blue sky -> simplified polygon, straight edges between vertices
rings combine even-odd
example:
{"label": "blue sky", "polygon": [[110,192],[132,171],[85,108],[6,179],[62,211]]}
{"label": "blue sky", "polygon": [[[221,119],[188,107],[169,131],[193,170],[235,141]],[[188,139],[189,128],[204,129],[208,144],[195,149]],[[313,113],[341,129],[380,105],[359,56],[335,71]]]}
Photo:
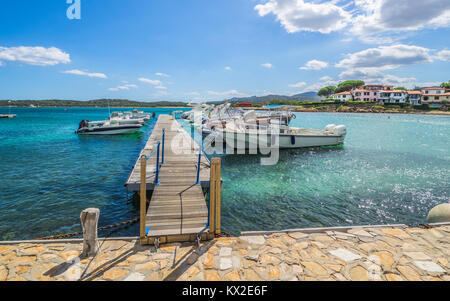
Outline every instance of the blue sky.
{"label": "blue sky", "polygon": [[307,91],[316,91],[321,87],[350,79],[362,79],[369,83],[382,83],[408,87],[434,85],[450,79],[450,0],[345,0],[341,1],[277,0],[132,0],[81,0],[81,19],[67,19],[66,10],[70,5],[64,0],[3,0],[0,12],[0,99],[70,99],[125,98],[146,101],[172,100],[183,101],[221,100],[229,97],[274,94],[291,95]]}

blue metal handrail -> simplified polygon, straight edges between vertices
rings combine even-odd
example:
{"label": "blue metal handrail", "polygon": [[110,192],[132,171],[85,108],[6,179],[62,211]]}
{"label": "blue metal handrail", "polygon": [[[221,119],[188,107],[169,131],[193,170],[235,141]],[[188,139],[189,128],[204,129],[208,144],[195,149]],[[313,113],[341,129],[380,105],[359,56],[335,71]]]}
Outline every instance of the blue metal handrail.
{"label": "blue metal handrail", "polygon": [[161,142],[158,142],[157,149],[157,157],[156,168],[155,185],[160,185],[159,178],[159,168],[160,170],[159,162],[160,148]]}
{"label": "blue metal handrail", "polygon": [[165,129],[163,129],[162,140],[162,161],[161,165],[164,165],[165,163],[164,157],[165,149]]}
{"label": "blue metal handrail", "polygon": [[197,179],[196,184],[200,184],[200,169],[201,159],[202,151],[202,147],[198,146],[200,147],[199,152],[198,162],[197,175]]}
{"label": "blue metal handrail", "polygon": [[159,160],[160,155],[161,143],[162,141],[162,160],[161,165],[165,165],[164,156],[165,150],[164,152],[165,146],[164,148],[165,142],[165,129],[163,129],[163,131],[162,138],[158,141],[157,146],[152,152],[149,156],[142,155],[142,157],[146,158],[146,160],[149,160],[155,153],[156,151],[157,155],[156,166],[155,185],[160,185],[159,178],[160,167]]}

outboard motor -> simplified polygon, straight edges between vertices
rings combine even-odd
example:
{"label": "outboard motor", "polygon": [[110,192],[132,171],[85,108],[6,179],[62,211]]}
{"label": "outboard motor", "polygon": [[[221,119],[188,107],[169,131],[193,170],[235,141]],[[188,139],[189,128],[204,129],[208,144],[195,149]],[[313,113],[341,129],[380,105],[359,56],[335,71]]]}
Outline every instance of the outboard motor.
{"label": "outboard motor", "polygon": [[89,120],[82,120],[79,125],[79,128],[77,129],[81,129],[88,126]]}

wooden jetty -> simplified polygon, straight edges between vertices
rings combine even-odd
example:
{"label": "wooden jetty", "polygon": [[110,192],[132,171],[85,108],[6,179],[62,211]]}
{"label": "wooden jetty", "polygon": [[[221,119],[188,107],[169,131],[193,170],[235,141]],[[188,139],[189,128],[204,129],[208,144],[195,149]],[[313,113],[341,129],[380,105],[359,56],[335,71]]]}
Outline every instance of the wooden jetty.
{"label": "wooden jetty", "polygon": [[[185,241],[197,241],[214,238],[215,233],[220,233],[220,187],[221,183],[220,170],[220,159],[213,159],[211,164],[200,147],[172,116],[166,115],[160,115],[151,135],[145,147],[142,151],[126,183],[127,190],[139,192],[141,197],[140,206],[140,232],[141,244],[154,244]],[[210,207],[208,211],[203,189],[208,190],[210,197]],[[147,191],[153,191],[147,210]]]}

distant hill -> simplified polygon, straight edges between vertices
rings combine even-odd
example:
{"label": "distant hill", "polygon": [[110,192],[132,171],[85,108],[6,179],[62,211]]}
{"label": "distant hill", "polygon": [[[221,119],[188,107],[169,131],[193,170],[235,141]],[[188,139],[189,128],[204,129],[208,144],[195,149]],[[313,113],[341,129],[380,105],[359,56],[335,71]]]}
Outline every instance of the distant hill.
{"label": "distant hill", "polygon": [[98,99],[96,100],[83,101],[71,100],[10,100],[10,104],[8,100],[0,100],[0,107],[12,106],[25,107],[29,107],[30,105],[42,107],[109,107],[107,106],[114,107],[185,107],[188,105],[183,102],[170,102],[166,101],[154,102],[143,102],[135,101],[124,99]]}
{"label": "distant hill", "polygon": [[317,94],[317,92],[304,92],[306,93],[297,94],[292,96],[280,95],[269,95],[257,97],[258,96],[246,97],[239,98],[237,97],[229,99],[227,100],[230,102],[239,102],[262,103],[266,103],[270,102],[274,100],[290,100],[310,102],[313,101],[320,101],[320,97]]}

